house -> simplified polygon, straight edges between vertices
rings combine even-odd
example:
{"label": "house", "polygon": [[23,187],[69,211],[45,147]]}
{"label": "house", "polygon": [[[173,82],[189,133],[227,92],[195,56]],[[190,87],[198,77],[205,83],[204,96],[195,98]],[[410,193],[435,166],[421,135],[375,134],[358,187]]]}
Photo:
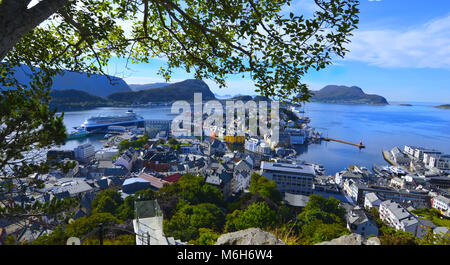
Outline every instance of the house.
{"label": "house", "polygon": [[149,182],[151,186],[152,189],[157,190],[161,188],[162,188],[165,183],[170,183],[166,181],[162,179],[161,179],[149,174],[145,173],[141,173],[138,177]]}
{"label": "house", "polygon": [[91,192],[95,189],[93,187],[86,183],[83,179],[79,178],[63,178],[58,181],[55,185],[52,191],[55,196],[61,196],[66,197],[67,193],[70,197],[73,197],[87,193]]}
{"label": "house", "polygon": [[158,172],[166,172],[170,171],[170,167],[178,164],[178,159],[176,155],[172,152],[168,151],[163,151],[165,152],[158,152],[154,153],[151,157],[145,160],[144,161],[144,166],[149,169]]}
{"label": "house", "polygon": [[138,155],[138,153],[134,150],[130,148],[116,160],[115,165],[118,166],[122,166],[128,170],[129,171],[131,171],[136,160]]}
{"label": "house", "polygon": [[441,195],[432,198],[432,208],[434,208],[440,211],[442,215],[447,216],[445,217],[450,217],[450,199],[445,197]]}
{"label": "house", "polygon": [[222,142],[216,139],[214,139],[212,143],[209,144],[209,149],[208,147],[209,154],[210,156],[214,155],[219,156],[223,156],[226,152],[226,145]]}
{"label": "house", "polygon": [[244,160],[240,160],[235,166],[233,170],[232,189],[234,194],[245,189],[250,185],[251,175],[251,165],[250,165]]}
{"label": "house", "polygon": [[122,192],[126,194],[133,194],[141,190],[146,190],[152,187],[149,181],[142,178],[130,178],[125,180],[122,186]]}
{"label": "house", "polygon": [[404,189],[406,185],[405,180],[401,178],[397,177],[394,177],[390,182],[390,186],[396,188],[400,189]]}
{"label": "house", "polygon": [[232,182],[233,174],[228,172],[222,171],[224,172],[219,173],[215,173],[207,176],[205,180],[205,183],[209,184],[218,188],[222,191],[223,194],[225,199],[232,195]]}
{"label": "house", "polygon": [[351,233],[359,234],[364,237],[378,236],[378,227],[374,221],[369,219],[364,211],[361,207],[357,206],[347,212],[346,218],[347,226]]}
{"label": "house", "polygon": [[373,207],[377,208],[378,210],[380,203],[381,205],[381,201],[382,202],[374,192],[370,192],[365,195],[364,206],[364,207],[369,209]]}

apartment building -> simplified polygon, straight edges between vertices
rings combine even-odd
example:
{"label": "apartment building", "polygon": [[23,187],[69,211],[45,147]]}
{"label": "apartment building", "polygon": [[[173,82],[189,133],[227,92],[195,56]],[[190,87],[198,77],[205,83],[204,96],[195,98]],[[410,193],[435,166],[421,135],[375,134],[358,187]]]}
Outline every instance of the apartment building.
{"label": "apartment building", "polygon": [[313,166],[307,165],[290,164],[282,163],[275,163],[263,161],[261,164],[261,175],[269,179],[274,181],[277,185],[278,190],[282,193],[288,193],[305,195],[309,196],[313,190],[313,183],[315,176],[315,171]]}

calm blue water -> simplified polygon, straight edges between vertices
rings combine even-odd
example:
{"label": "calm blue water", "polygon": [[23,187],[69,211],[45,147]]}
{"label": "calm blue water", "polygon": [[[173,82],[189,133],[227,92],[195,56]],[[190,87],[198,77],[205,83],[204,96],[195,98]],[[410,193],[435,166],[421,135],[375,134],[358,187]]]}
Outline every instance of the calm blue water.
{"label": "calm blue water", "polygon": [[[306,147],[298,147],[299,158],[307,161],[324,165],[327,174],[333,174],[351,165],[357,164],[371,168],[373,164],[386,164],[381,154],[382,149],[390,149],[396,146],[413,145],[437,149],[450,154],[450,110],[444,110],[429,107],[439,105],[437,104],[414,103],[413,107],[400,106],[395,103],[385,106],[347,105],[312,103],[307,103],[305,107],[306,115],[311,118],[311,126],[322,132],[325,136],[357,143],[361,141],[366,145],[366,149],[360,150],[356,147],[334,142],[322,142],[322,144],[312,144]],[[101,114],[123,114],[128,108],[99,108],[94,110],[71,112],[66,112],[64,118],[69,131],[74,127],[79,125],[90,116]],[[135,112],[147,119],[171,119],[175,116],[169,116],[170,107],[163,107],[159,108],[134,108]],[[73,148],[83,143],[90,142],[99,149],[103,144],[101,134],[81,140],[69,140],[64,147],[68,149]]]}
{"label": "calm blue water", "polygon": [[311,118],[311,126],[317,129],[330,137],[356,143],[363,142],[367,148],[360,150],[356,147],[336,142],[326,142],[310,145],[306,148],[297,148],[305,152],[298,157],[304,160],[324,165],[327,174],[333,174],[353,164],[365,166],[371,169],[373,164],[386,164],[380,152],[385,149],[390,149],[397,146],[403,149],[403,145],[413,145],[437,149],[450,154],[450,110],[430,108],[438,104],[415,103],[411,107],[395,105],[399,103],[386,106],[346,105],[311,103],[307,103],[305,107],[305,114]]}

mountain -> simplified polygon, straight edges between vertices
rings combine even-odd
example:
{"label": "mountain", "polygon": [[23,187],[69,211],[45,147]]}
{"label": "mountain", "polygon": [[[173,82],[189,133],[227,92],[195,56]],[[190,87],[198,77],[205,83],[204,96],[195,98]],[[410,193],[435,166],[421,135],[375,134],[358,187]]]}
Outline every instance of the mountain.
{"label": "mountain", "polygon": [[224,95],[220,95],[216,93],[214,93],[215,97],[218,99],[230,99],[234,96],[228,94]]}
{"label": "mountain", "polygon": [[147,89],[159,88],[164,87],[170,85],[170,83],[153,83],[149,84],[130,84],[129,86],[132,91],[149,90]]}
{"label": "mountain", "polygon": [[437,106],[434,108],[446,109],[450,109],[450,104],[447,104],[443,105]]}
{"label": "mountain", "polygon": [[216,98],[204,81],[195,79],[189,79],[184,81],[171,84],[163,87],[131,92],[121,92],[112,94],[108,96],[108,99],[116,103],[125,104],[145,104],[149,102],[170,102],[180,100],[193,101],[194,93],[202,93],[202,100],[212,100]]}
{"label": "mountain", "polygon": [[108,106],[109,104],[108,100],[104,98],[92,95],[86,92],[79,90],[69,89],[71,90],[54,90],[50,92],[51,100],[49,105],[51,109],[55,108],[59,111],[72,111],[90,109],[101,107]]}
{"label": "mountain", "polygon": [[[121,78],[113,76],[107,76],[95,74],[88,75],[87,73],[81,73],[66,71],[63,74],[55,76],[53,79],[53,84],[50,90],[80,90],[99,97],[106,97],[112,93],[121,92],[127,92],[131,91],[126,82]],[[28,75],[32,73],[29,67],[23,65],[15,69],[15,77],[19,82],[28,84],[31,79]],[[36,71],[39,71],[38,67]]]}
{"label": "mountain", "polygon": [[329,85],[318,91],[313,91],[313,95],[310,100],[313,102],[334,103],[339,104],[359,104],[382,105],[387,105],[389,104],[385,98],[379,95],[375,95],[365,94],[361,88],[354,86],[350,87],[344,86]]}

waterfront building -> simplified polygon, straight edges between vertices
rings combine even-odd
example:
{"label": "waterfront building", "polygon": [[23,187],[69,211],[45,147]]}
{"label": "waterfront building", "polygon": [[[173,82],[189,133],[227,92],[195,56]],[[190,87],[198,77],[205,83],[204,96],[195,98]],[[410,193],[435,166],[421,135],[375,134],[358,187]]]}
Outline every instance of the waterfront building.
{"label": "waterfront building", "polygon": [[306,195],[309,196],[313,191],[313,183],[315,176],[315,171],[313,166],[309,165],[288,164],[284,163],[275,163],[264,161],[261,164],[261,169],[260,174],[265,177],[269,179],[274,181],[277,185],[278,190],[282,193],[288,192],[289,193]]}
{"label": "waterfront building", "polygon": [[423,162],[425,165],[425,166],[430,167],[430,162],[432,161],[430,161],[432,157],[437,157],[443,154],[440,152],[436,152],[438,153],[424,153],[424,157]]}
{"label": "waterfront building", "polygon": [[86,143],[75,148],[74,151],[75,159],[81,162],[83,162],[85,163],[90,161],[95,155],[95,149],[93,145],[88,143]]}
{"label": "waterfront building", "polygon": [[420,161],[423,161],[424,157],[424,154],[433,154],[437,155],[441,153],[440,151],[431,149],[420,148],[416,148],[414,153],[414,157]]}
{"label": "waterfront building", "polygon": [[436,168],[440,170],[446,171],[450,171],[450,155],[437,155],[435,156],[431,156],[430,159],[429,167]]}
{"label": "waterfront building", "polygon": [[402,153],[398,147],[396,147],[391,150],[391,154],[394,160],[398,165],[403,166],[409,166],[410,162],[410,160],[407,155],[406,156],[403,152]]}
{"label": "waterfront building", "polygon": [[409,155],[413,157],[414,157],[415,151],[416,149],[420,148],[420,147],[405,145],[404,148],[404,152]]}

